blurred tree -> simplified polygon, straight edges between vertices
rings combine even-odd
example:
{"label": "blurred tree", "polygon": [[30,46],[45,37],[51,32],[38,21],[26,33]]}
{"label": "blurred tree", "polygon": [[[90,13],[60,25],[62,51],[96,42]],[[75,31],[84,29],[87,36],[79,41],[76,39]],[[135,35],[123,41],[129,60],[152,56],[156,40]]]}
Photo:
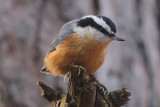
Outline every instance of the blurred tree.
{"label": "blurred tree", "polygon": [[65,86],[63,78],[57,77],[55,78],[51,76],[38,73],[43,63],[43,58],[50,44],[56,37],[60,28],[65,22],[90,14],[100,14],[111,18],[116,23],[118,32],[116,33],[127,40],[124,42],[113,42],[110,46],[106,61],[96,74],[100,81],[106,85],[110,91],[124,86],[129,88],[132,94],[130,102],[125,106],[132,107],[160,107],[160,77],[160,31],[160,0],[86,0],[62,0],[64,1],[56,0],[0,0],[0,93],[2,97],[2,101],[6,107],[34,107],[46,105],[47,102],[39,96],[40,91],[36,84],[39,79],[48,83],[58,90],[64,90]]}

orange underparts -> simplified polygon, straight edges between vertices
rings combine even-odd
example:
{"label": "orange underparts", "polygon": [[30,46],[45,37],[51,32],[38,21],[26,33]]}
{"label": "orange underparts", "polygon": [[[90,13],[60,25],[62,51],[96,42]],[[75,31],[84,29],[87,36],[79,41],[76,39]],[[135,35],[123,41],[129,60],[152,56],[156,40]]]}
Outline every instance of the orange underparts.
{"label": "orange underparts", "polygon": [[94,39],[89,35],[85,38],[80,37],[78,34],[74,34],[70,36],[65,40],[64,40],[62,44],[58,45],[57,49],[54,51],[49,53],[45,58],[45,63],[47,70],[48,71],[55,76],[64,76],[69,70],[69,65],[72,64],[80,65],[85,68],[86,68],[88,73],[91,74],[92,74],[97,71],[98,68],[103,64],[106,54],[108,45],[111,41],[111,40],[107,42],[101,42]]}

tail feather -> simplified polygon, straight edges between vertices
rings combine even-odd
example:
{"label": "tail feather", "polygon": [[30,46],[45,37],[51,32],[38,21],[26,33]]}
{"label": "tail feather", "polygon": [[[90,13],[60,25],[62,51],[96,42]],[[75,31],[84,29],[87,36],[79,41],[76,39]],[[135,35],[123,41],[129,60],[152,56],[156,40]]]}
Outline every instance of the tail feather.
{"label": "tail feather", "polygon": [[49,73],[51,72],[47,71],[46,66],[43,66],[41,70],[39,71],[42,73],[51,74]]}

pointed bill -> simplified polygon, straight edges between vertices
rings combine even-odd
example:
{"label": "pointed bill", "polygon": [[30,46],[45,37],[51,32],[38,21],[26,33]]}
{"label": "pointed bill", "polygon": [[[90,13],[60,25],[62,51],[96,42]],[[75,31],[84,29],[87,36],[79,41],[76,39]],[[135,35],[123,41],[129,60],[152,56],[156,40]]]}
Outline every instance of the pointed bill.
{"label": "pointed bill", "polygon": [[121,41],[126,41],[124,39],[119,37],[115,35],[111,38],[114,40]]}

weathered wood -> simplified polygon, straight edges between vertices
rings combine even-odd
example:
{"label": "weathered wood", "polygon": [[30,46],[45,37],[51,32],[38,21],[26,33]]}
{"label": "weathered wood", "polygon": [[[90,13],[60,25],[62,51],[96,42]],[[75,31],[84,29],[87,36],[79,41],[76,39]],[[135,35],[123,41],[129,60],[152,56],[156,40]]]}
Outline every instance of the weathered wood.
{"label": "weathered wood", "polygon": [[39,81],[38,84],[38,85],[41,89],[41,96],[42,96],[47,99],[51,104],[52,102],[53,107],[57,107],[58,103],[59,105],[58,100],[62,99],[62,98],[65,94],[61,92],[57,91],[54,90],[43,83],[44,82]]}
{"label": "weathered wood", "polygon": [[106,88],[105,90],[104,87],[99,86],[96,82],[93,81],[89,81],[93,79],[87,79],[85,78],[86,72],[84,68],[76,65],[72,65],[70,68],[70,72],[68,74],[69,79],[67,93],[65,94],[61,92],[57,91],[54,90],[49,87],[43,83],[41,82],[38,83],[42,91],[40,92],[42,93],[41,95],[49,101],[53,106],[54,107],[119,107],[125,104],[126,104],[129,99],[128,98],[131,94],[125,90],[127,89],[126,88],[122,88],[122,89],[111,92],[106,92]]}
{"label": "weathered wood", "polygon": [[89,83],[85,78],[86,71],[83,68],[76,65],[72,65],[70,68],[70,74],[71,74],[69,79],[68,88],[68,93],[67,91],[68,96],[70,99],[70,101],[67,100],[68,105],[69,104],[73,104],[72,103],[77,106],[84,107],[94,107],[95,103],[96,93],[96,89],[94,85],[94,84]]}

